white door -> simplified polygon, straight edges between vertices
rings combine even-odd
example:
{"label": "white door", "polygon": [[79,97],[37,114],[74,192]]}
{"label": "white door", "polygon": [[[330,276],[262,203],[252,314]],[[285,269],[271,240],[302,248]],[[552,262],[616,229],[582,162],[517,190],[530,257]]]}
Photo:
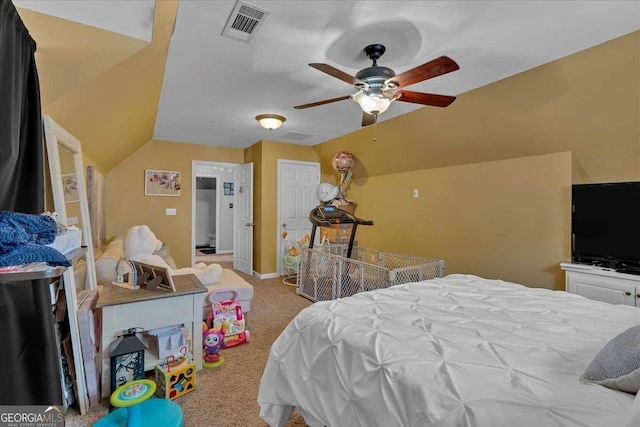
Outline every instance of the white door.
{"label": "white door", "polygon": [[303,238],[305,234],[311,234],[312,223],[308,220],[310,211],[318,205],[317,188],[320,182],[320,164],[316,162],[307,162],[287,160],[278,160],[278,203],[277,270],[280,275],[288,274],[284,266],[283,258],[289,247],[286,240],[282,238],[282,232],[286,230],[288,242],[293,245],[298,239]]}
{"label": "white door", "polygon": [[234,245],[233,268],[246,274],[253,275],[253,231],[254,227],[253,218],[253,198],[252,194],[253,172],[253,163],[248,163],[239,166],[237,175],[235,173],[234,185],[235,189],[234,196]]}

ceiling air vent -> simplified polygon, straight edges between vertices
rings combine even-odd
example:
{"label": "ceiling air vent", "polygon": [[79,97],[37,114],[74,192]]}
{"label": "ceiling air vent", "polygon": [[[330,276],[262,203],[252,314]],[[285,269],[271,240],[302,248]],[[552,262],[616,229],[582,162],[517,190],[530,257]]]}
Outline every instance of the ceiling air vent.
{"label": "ceiling air vent", "polygon": [[226,23],[221,35],[225,37],[249,43],[254,37],[270,13],[269,11],[260,8],[242,1],[237,1],[235,6]]}
{"label": "ceiling air vent", "polygon": [[293,131],[289,131],[280,136],[283,138],[300,141],[311,137],[313,135]]}

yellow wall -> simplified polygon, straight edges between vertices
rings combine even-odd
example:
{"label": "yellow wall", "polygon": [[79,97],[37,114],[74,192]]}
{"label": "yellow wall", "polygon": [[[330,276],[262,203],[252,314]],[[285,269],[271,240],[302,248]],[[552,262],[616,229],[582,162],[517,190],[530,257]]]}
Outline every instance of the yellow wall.
{"label": "yellow wall", "polygon": [[[107,175],[107,239],[125,233],[130,226],[147,224],[159,239],[168,243],[173,257],[178,267],[189,267],[191,262],[192,184],[192,161],[196,160],[235,163],[243,163],[243,150],[152,140],[146,144],[110,171]],[[151,169],[177,171],[181,173],[181,192],[179,197],[155,196],[145,196],[144,187],[144,177],[145,169]],[[177,216],[166,216],[165,212],[166,208],[177,208]]]}
{"label": "yellow wall", "polygon": [[[445,260],[445,274],[466,273],[512,281],[528,285],[553,289],[564,289],[564,281],[558,263],[570,258],[570,220],[571,152],[554,154],[403,173],[369,178],[366,182],[355,180],[350,187],[350,197],[358,203],[357,216],[374,221],[374,226],[358,226],[357,237],[359,245],[373,249]],[[419,198],[413,198],[413,189],[418,189]]]}
{"label": "yellow wall", "polygon": [[314,147],[326,166],[336,151],[348,150],[359,159],[353,174],[355,178],[393,174],[411,170],[418,170],[568,151],[573,153],[572,179],[574,183],[640,180],[640,30],[628,35],[461,95],[447,108],[425,107]]}
{"label": "yellow wall", "polygon": [[[78,30],[87,28],[77,24],[67,28],[66,20],[51,22],[65,27],[45,25],[40,29],[35,21],[34,26],[38,29],[36,58],[39,74],[43,74],[43,92],[52,94],[43,102],[43,111],[83,143],[83,152],[94,160],[102,170],[110,170],[153,138],[153,134],[169,45],[178,7],[178,0],[164,0],[155,2],[152,42],[148,43],[122,36],[115,37],[107,31],[94,29],[90,37]],[[69,66],[79,69],[73,72],[67,71]],[[96,55],[87,54],[92,50],[100,53]],[[67,40],[74,33],[73,42]]]}
{"label": "yellow wall", "polygon": [[[107,177],[107,237],[122,233],[133,224],[148,223],[161,239],[168,241],[180,267],[189,263],[191,226],[191,161],[255,162],[254,209],[255,228],[254,257],[256,272],[271,273],[276,269],[277,158],[322,162],[322,179],[338,183],[339,176],[330,167],[334,152],[347,149],[358,159],[349,196],[359,203],[358,215],[376,215],[376,230],[386,220],[385,212],[369,211],[368,205],[381,202],[377,188],[395,188],[405,172],[411,180],[429,178],[429,194],[448,194],[450,180],[436,177],[452,169],[461,176],[474,175],[476,168],[502,167],[500,160],[515,159],[516,164],[531,156],[571,152],[571,179],[572,183],[640,180],[640,30],[619,38],[461,95],[448,109],[426,107],[380,123],[311,148],[270,142],[259,143],[245,150],[151,141],[169,43],[178,5],[176,0],[156,2],[152,43],[143,43],[103,32],[81,37],[88,28],[76,25],[68,30],[56,27],[64,22],[23,12],[27,23],[41,49],[36,53],[41,77],[44,111],[83,142],[83,153],[91,157]],[[146,167],[182,171],[183,191],[180,197],[144,197],[143,172]],[[400,215],[395,230],[401,235],[427,242],[429,235],[411,224],[415,207],[429,200],[404,200],[406,191],[391,196]],[[557,268],[550,274],[548,260],[539,258],[536,247],[523,246],[511,263],[539,273],[523,276],[524,281],[537,277],[541,285],[550,287],[549,274],[557,279]],[[482,267],[490,275],[503,271],[505,263],[497,258],[483,260]],[[97,63],[90,52],[109,45],[108,62]],[[433,247],[436,257],[451,255],[452,247]],[[449,256],[448,269],[470,267]],[[553,246],[558,262],[566,258],[565,247]],[[491,209],[491,203],[476,199],[478,212]],[[480,241],[495,238],[491,233],[475,229]],[[178,208],[175,218],[163,215],[166,207]],[[527,211],[514,212],[518,220],[529,218]],[[405,252],[423,250],[417,246],[408,246]],[[64,62],[77,71],[55,66]],[[68,59],[67,47],[72,45],[74,54]]]}
{"label": "yellow wall", "polygon": [[[107,176],[108,206],[108,237],[112,237],[139,223],[149,224],[162,240],[167,240],[180,267],[189,263],[191,215],[191,160],[201,160],[239,163],[250,161],[254,162],[254,269],[266,275],[276,270],[277,158],[322,162],[322,180],[338,181],[339,175],[331,169],[331,158],[336,151],[345,150],[352,152],[358,160],[349,194],[359,205],[357,214],[377,221],[372,231],[362,231],[362,242],[378,245],[367,233],[381,231],[380,242],[391,243],[395,238],[382,229],[392,228],[395,233],[428,242],[429,234],[411,225],[415,204],[429,201],[403,200],[411,193],[391,194],[401,215],[392,227],[385,227],[385,214],[368,208],[371,203],[380,203],[377,188],[395,188],[401,174],[411,171],[421,179],[428,174],[432,181],[428,191],[453,197],[445,179],[433,178],[431,174],[455,169],[462,176],[473,175],[478,167],[488,168],[501,165],[496,161],[511,159],[515,162],[545,154],[571,152],[570,181],[576,183],[640,179],[640,31],[629,35],[459,96],[455,103],[445,109],[426,107],[311,148],[265,141],[243,150],[154,141],[148,143],[110,171]],[[546,249],[555,259],[539,258],[539,247],[523,245],[508,263],[501,259],[502,252],[496,248],[496,254],[477,263],[471,259],[463,262],[453,253],[453,247],[433,246],[433,256],[446,259],[448,273],[473,267],[473,271],[495,277],[500,272],[507,278],[541,286],[558,287],[559,273],[556,264],[568,258],[565,239]],[[178,198],[144,196],[142,173],[145,168],[183,171],[183,194]],[[565,217],[567,212],[549,213],[550,229],[556,232],[559,226],[551,220],[559,215]],[[494,233],[477,230],[479,242],[494,239]],[[489,210],[494,202],[484,204],[480,198],[474,209],[481,211]],[[166,217],[163,211],[168,207],[178,208],[178,216]],[[529,218],[527,211],[518,211],[510,221]],[[409,253],[424,249],[416,244],[398,252]],[[505,269],[505,265],[518,266],[519,276]],[[548,208],[552,210],[567,208],[563,205]]]}
{"label": "yellow wall", "polygon": [[[330,161],[336,151],[348,150],[358,159],[348,197],[358,203],[357,216],[374,220],[376,225],[369,230],[364,226],[358,233],[358,241],[367,247],[445,259],[447,273],[465,272],[557,289],[564,288],[559,263],[570,259],[569,183],[629,181],[640,181],[640,31],[464,94],[445,110],[426,107],[314,147],[322,160],[324,178],[333,179]],[[412,199],[412,188],[419,188],[420,198]]]}
{"label": "yellow wall", "polygon": [[[197,160],[236,163],[254,162],[254,168],[254,269],[259,273],[272,273],[276,271],[276,257],[277,159],[319,161],[312,147],[262,141],[245,150],[152,140],[121,163],[107,174],[107,237],[111,238],[119,234],[124,234],[130,226],[142,224],[149,225],[159,239],[167,242],[178,267],[189,266],[191,253],[192,161]],[[144,169],[172,170],[181,172],[182,189],[179,197],[144,196]],[[165,216],[165,208],[177,208],[177,216]]]}

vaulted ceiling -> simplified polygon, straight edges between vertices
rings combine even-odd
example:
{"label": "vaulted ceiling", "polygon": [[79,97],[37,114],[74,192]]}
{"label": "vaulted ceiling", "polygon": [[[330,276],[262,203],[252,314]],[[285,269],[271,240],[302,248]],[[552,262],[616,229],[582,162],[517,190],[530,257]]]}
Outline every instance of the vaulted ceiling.
{"label": "vaulted ceiling", "polygon": [[[459,96],[467,92],[640,29],[640,2],[624,1],[297,1],[253,1],[249,3],[267,14],[248,43],[220,35],[237,4],[235,0],[205,1],[61,1],[13,1],[38,46],[36,57],[40,79],[44,111],[83,141],[84,152],[106,172],[151,139],[230,147],[245,148],[262,139],[307,145],[314,145],[360,130],[362,111],[350,99],[304,110],[294,110],[292,106],[352,94],[355,90],[346,83],[309,67],[308,63],[327,63],[351,75],[371,64],[361,50],[369,43],[383,43],[388,49],[379,62],[399,73],[445,54],[460,64],[460,70],[410,86],[411,90]],[[288,118],[281,128],[272,132],[260,128],[253,117],[262,113],[278,113]],[[379,119],[382,123],[420,108],[433,108],[395,101]]]}

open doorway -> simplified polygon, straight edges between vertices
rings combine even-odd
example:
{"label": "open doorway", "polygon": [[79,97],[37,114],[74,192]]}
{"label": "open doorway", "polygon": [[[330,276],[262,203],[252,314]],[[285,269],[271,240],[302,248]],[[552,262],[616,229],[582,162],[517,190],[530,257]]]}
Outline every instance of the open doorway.
{"label": "open doorway", "polygon": [[218,263],[228,268],[233,264],[234,243],[233,236],[234,210],[234,193],[233,189],[234,175],[239,165],[225,163],[198,161],[193,161],[192,227],[192,265],[199,262],[209,263]]}
{"label": "open doorway", "polygon": [[196,176],[196,195],[195,226],[196,230],[195,235],[196,262],[201,261],[197,258],[206,255],[216,254],[217,245],[217,241],[218,205],[218,195],[217,184],[220,177]]}

